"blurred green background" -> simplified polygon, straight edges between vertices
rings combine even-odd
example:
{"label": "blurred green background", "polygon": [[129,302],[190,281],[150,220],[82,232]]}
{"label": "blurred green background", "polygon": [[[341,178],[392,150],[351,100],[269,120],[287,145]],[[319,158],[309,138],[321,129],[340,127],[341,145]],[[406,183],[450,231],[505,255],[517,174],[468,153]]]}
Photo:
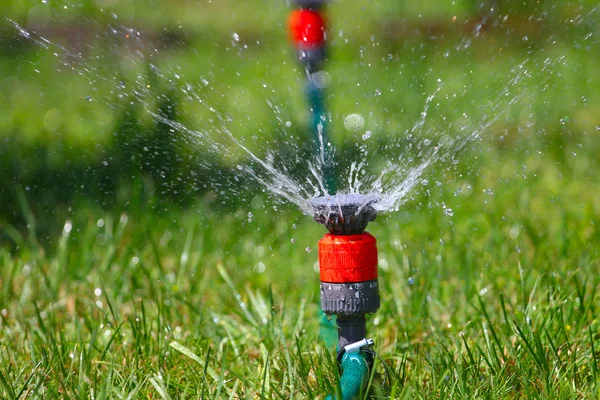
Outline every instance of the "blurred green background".
{"label": "blurred green background", "polygon": [[[218,138],[225,128],[260,156],[268,149],[284,148],[290,136],[301,142],[309,140],[305,131],[307,109],[303,95],[303,77],[286,37],[286,20],[290,7],[285,1],[164,1],[104,0],[69,2],[49,1],[3,1],[0,33],[0,223],[24,232],[27,225],[24,209],[32,208],[42,238],[57,233],[76,205],[91,204],[105,209],[152,210],[157,213],[202,202],[227,212],[243,207],[262,189],[251,182],[236,183],[234,166],[243,156],[211,152],[196,137],[156,121],[153,112]],[[328,101],[332,118],[332,139],[343,159],[357,159],[356,145],[361,135],[343,129],[343,116],[357,112],[365,117],[374,148],[385,149],[386,144],[403,137],[420,120],[426,99],[443,83],[421,131],[456,134],[462,126],[485,127],[481,142],[460,156],[460,172],[476,175],[480,164],[525,164],[525,158],[538,153],[546,164],[567,163],[567,180],[598,180],[590,171],[597,169],[598,129],[600,122],[600,80],[598,74],[598,11],[593,0],[546,2],[456,0],[415,2],[409,1],[332,1],[328,11],[331,26]],[[396,146],[377,152],[383,161],[407,150]],[[10,235],[0,233],[0,241],[10,241]],[[487,127],[495,113],[503,115]],[[517,105],[508,104],[519,96]]]}

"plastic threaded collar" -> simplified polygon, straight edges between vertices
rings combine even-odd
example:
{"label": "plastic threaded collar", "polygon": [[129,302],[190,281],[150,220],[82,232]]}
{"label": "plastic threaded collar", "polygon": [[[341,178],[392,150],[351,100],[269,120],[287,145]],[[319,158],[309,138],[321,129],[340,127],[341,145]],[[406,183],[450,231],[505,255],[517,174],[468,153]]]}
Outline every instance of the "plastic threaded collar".
{"label": "plastic threaded collar", "polygon": [[356,235],[336,235],[328,234],[319,241],[319,254],[320,276],[321,282],[334,283],[356,283],[377,280],[377,254],[376,239],[367,232]]}

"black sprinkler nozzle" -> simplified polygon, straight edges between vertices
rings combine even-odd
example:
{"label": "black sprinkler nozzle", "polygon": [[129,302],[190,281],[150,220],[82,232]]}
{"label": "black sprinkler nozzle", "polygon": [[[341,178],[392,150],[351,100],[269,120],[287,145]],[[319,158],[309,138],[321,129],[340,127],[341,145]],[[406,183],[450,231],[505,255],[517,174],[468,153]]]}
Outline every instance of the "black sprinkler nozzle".
{"label": "black sprinkler nozzle", "polygon": [[379,195],[371,194],[339,194],[331,196],[323,196],[314,198],[310,201],[313,211],[313,217],[315,221],[326,226],[330,233],[337,235],[352,235],[359,234],[364,232],[369,222],[374,221],[377,215],[374,205],[379,199]]}

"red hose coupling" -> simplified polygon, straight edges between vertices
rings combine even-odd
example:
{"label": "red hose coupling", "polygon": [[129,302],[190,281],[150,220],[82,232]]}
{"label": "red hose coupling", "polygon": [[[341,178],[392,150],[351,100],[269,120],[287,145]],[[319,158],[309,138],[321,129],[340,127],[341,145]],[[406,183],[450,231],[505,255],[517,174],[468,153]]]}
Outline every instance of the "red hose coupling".
{"label": "red hose coupling", "polygon": [[319,242],[319,252],[320,278],[321,282],[336,283],[353,283],[371,281],[377,279],[377,254],[376,239],[367,232],[355,235],[338,235],[326,234]]}
{"label": "red hose coupling", "polygon": [[340,235],[326,234],[319,242],[319,251],[321,306],[324,313],[349,316],[358,316],[376,312],[380,305],[380,300],[378,286],[378,274],[377,267],[378,263],[376,241],[373,236],[366,232],[358,235]]}
{"label": "red hose coupling", "polygon": [[319,12],[307,9],[300,9],[292,12],[290,15],[288,22],[289,35],[290,39],[297,48],[307,50],[319,48],[323,47],[325,43],[325,33],[326,29],[324,17]]}

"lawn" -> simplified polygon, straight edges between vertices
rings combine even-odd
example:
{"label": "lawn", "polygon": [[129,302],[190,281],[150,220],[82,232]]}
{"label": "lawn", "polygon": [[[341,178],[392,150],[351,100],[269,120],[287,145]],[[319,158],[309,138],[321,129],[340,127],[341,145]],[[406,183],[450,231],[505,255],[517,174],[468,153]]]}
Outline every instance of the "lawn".
{"label": "lawn", "polygon": [[[8,2],[0,33],[0,226],[0,398],[169,398],[324,398],[335,391],[338,374],[334,351],[321,338],[335,326],[320,319],[317,244],[325,229],[257,184],[237,175],[235,165],[245,161],[241,151],[215,155],[198,138],[154,121],[155,112],[215,138],[227,130],[260,156],[285,146],[291,136],[303,139],[306,114],[300,69],[293,61],[283,32],[287,8],[284,2],[206,2],[158,2],[156,7],[137,7],[135,1],[49,2],[50,11],[23,2]],[[600,79],[597,72],[599,7],[590,1],[527,8],[510,1],[476,32],[482,11],[472,2],[408,4],[354,1],[332,3],[330,13],[335,29],[331,45],[329,104],[332,136],[343,166],[361,155],[362,133],[345,130],[342,122],[348,113],[362,113],[372,134],[366,143],[368,163],[374,170],[413,153],[406,133],[414,129],[415,139],[460,135],[462,128],[483,132],[458,154],[431,166],[398,210],[380,215],[367,229],[378,239],[381,309],[368,319],[368,331],[379,355],[364,398],[552,398],[594,398],[600,396],[598,381],[600,222]],[[435,99],[423,117],[426,98],[435,92]],[[27,39],[14,24],[33,31]]]}

